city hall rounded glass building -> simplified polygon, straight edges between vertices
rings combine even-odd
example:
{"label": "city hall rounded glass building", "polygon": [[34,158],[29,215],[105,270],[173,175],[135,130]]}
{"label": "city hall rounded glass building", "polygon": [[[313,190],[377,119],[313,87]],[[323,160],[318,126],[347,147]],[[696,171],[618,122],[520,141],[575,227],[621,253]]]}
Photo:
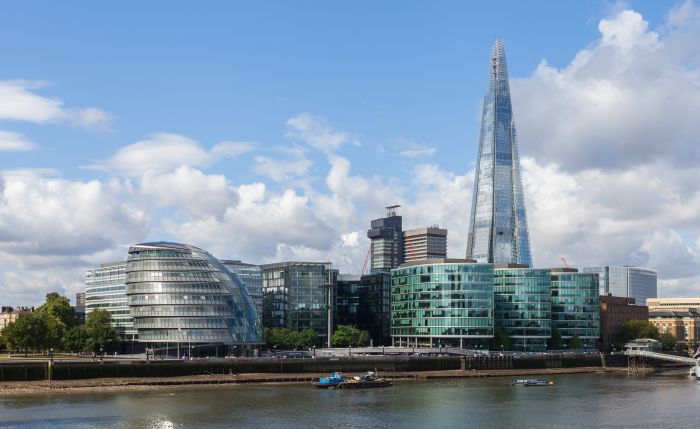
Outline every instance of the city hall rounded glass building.
{"label": "city hall rounded glass building", "polygon": [[165,242],[137,244],[129,248],[126,272],[127,300],[140,342],[148,342],[155,349],[172,346],[174,342],[183,347],[220,346],[230,346],[258,344],[262,342],[262,330],[253,302],[240,278],[209,253],[194,246]]}
{"label": "city hall rounded glass building", "polygon": [[494,336],[494,296],[493,281],[494,269],[493,264],[477,263],[473,260],[453,259],[432,259],[407,263],[392,271],[391,290],[391,336],[395,346],[444,346],[478,348],[487,348],[489,340]]}

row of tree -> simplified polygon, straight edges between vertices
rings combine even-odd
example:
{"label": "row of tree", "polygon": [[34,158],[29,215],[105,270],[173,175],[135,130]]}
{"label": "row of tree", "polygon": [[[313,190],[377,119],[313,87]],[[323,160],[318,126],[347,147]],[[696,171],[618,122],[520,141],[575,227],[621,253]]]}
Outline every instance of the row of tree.
{"label": "row of tree", "polygon": [[45,352],[49,350],[77,353],[86,352],[108,352],[116,350],[120,344],[120,339],[111,324],[111,314],[105,310],[96,310],[90,313],[86,319],[85,324],[76,324],[75,310],[71,307],[68,299],[56,293],[51,293],[46,296],[46,302],[35,311],[19,316],[16,321],[9,323],[0,333],[0,340],[9,351],[16,352]]}
{"label": "row of tree", "polygon": [[270,348],[289,349],[297,349],[308,348],[317,345],[318,337],[316,331],[312,329],[306,329],[301,331],[297,331],[285,328],[264,328],[263,334],[266,345]]}
{"label": "row of tree", "polygon": [[[301,331],[297,331],[285,328],[264,328],[264,337],[267,347],[271,348],[286,349],[305,349],[314,346],[320,345],[318,336],[315,330],[311,329],[306,329]],[[369,345],[370,341],[370,337],[368,331],[358,329],[352,326],[346,325],[339,325],[331,337],[332,346],[337,347],[360,347]]]}

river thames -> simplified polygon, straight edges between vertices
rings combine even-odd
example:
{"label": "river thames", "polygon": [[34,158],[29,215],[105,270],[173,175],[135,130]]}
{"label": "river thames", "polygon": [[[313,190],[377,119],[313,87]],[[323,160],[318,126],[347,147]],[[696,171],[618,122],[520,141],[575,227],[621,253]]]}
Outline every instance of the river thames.
{"label": "river thames", "polygon": [[319,390],[309,385],[242,385],[200,390],[175,389],[168,391],[4,397],[0,398],[0,426],[10,428],[219,428],[242,427],[278,428],[301,427],[353,427],[357,428],[402,427],[454,428],[471,426],[500,428],[537,427],[547,428],[602,427],[656,428],[663,427],[696,427],[700,413],[700,382],[683,375],[658,375],[629,377],[625,374],[575,374],[549,377],[557,383],[549,387],[510,386],[512,379],[504,377],[431,381],[399,381],[394,387],[357,391]]}

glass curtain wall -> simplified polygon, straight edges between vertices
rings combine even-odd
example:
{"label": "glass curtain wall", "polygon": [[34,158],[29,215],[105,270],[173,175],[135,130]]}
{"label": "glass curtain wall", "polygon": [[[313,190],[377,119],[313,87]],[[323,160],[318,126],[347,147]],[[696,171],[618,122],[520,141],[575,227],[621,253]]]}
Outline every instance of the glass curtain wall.
{"label": "glass curtain wall", "polygon": [[552,328],[557,328],[560,332],[566,346],[573,336],[578,336],[585,348],[595,348],[600,335],[599,279],[597,273],[584,273],[560,271],[551,271],[552,301],[551,309],[552,313]]}
{"label": "glass curtain wall", "polygon": [[546,269],[506,268],[496,268],[494,274],[495,326],[504,329],[512,344],[512,350],[523,351],[544,351],[551,336],[551,294],[550,271]]}
{"label": "glass curtain wall", "polygon": [[487,348],[489,339],[493,337],[494,331],[493,302],[493,264],[457,263],[435,263],[405,267],[392,270],[391,318],[391,333],[394,346],[441,346]]}

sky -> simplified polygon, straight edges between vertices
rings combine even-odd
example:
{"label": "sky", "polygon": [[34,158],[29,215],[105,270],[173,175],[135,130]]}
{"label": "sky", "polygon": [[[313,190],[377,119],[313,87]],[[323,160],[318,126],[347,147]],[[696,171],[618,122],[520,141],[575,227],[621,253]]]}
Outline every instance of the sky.
{"label": "sky", "polygon": [[131,243],[165,240],[197,245],[218,257],[260,263],[290,260],[330,261],[344,273],[360,273],[370,244],[365,235],[371,219],[383,216],[387,205],[400,204],[405,227],[437,224],[448,229],[448,257],[464,257],[482,101],[486,88],[490,48],[497,36],[505,41],[534,263],[538,267],[561,266],[563,256],[571,266],[638,265],[658,270],[660,296],[700,296],[700,6],[690,1],[468,2],[184,2],[63,2],[5,1],[0,19],[0,298],[1,305],[36,305],[52,290],[72,297],[84,288],[84,270],[125,258]]}

